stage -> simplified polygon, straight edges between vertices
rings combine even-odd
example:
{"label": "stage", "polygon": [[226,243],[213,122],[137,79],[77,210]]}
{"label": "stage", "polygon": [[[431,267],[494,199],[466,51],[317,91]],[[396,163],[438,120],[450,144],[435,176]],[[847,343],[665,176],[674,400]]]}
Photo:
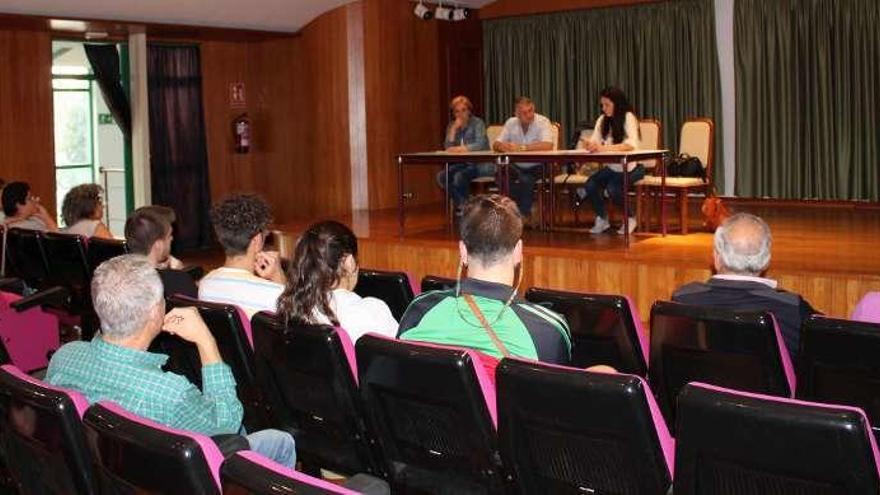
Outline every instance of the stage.
{"label": "stage", "polygon": [[[524,234],[524,274],[521,291],[533,286],[575,291],[627,294],[637,303],[643,320],[648,321],[652,302],[659,299],[668,299],[673,290],[684,283],[709,278],[712,264],[712,234],[699,227],[700,215],[694,202],[691,217],[691,232],[687,235],[677,235],[675,220],[671,220],[672,232],[665,237],[636,233],[628,250],[624,247],[623,236],[611,232],[596,236],[586,232],[592,221],[586,213],[581,215],[581,228],[550,232],[526,230]],[[869,290],[880,290],[880,256],[874,251],[880,243],[880,205],[821,203],[790,203],[771,201],[728,201],[732,209],[759,215],[767,221],[773,232],[773,255],[768,277],[778,280],[781,288],[801,293],[815,307],[829,316],[847,317],[860,297]],[[360,262],[363,267],[406,271],[417,280],[428,274],[455,277],[458,257],[457,235],[446,226],[442,206],[409,207],[405,237],[399,237],[396,209],[356,213],[334,218],[351,226],[359,238]],[[279,226],[286,236],[281,251],[288,256],[292,251],[292,243],[310,222],[304,221]],[[573,219],[568,214],[562,222],[571,226]]]}

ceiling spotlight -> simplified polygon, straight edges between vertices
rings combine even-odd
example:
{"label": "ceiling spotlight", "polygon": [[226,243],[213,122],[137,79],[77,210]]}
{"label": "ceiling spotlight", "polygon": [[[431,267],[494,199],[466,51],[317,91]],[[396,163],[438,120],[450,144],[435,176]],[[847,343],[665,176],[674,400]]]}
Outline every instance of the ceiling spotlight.
{"label": "ceiling spotlight", "polygon": [[448,21],[452,19],[452,9],[447,8],[441,4],[436,7],[434,14],[434,17],[439,20],[444,20]]}
{"label": "ceiling spotlight", "polygon": [[462,21],[467,18],[469,14],[469,10],[465,8],[455,8],[452,13],[452,21]]}
{"label": "ceiling spotlight", "polygon": [[423,20],[432,20],[434,13],[420,1],[419,1],[413,11],[415,16]]}

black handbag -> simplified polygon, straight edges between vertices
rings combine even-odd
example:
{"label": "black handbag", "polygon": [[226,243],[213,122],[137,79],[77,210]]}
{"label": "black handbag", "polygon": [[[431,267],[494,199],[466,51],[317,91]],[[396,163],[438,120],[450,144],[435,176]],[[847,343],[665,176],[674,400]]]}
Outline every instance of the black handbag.
{"label": "black handbag", "polygon": [[680,155],[671,159],[667,165],[667,177],[689,177],[705,179],[706,177],[703,165],[699,158],[685,154]]}

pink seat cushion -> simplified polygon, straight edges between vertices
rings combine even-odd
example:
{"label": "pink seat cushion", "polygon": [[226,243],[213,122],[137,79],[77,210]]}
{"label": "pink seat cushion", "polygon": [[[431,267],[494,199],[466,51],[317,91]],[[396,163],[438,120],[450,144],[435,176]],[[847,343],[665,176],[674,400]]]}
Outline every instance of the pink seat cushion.
{"label": "pink seat cushion", "polygon": [[205,458],[208,464],[209,469],[219,490],[221,489],[220,474],[220,467],[224,459],[219,449],[213,441],[208,437],[198,433],[171,428],[146,418],[134,414],[124,409],[114,402],[108,401],[99,401],[99,405],[131,422],[136,423],[161,431],[176,435],[188,437],[196,441],[200,447]]}
{"label": "pink seat cushion", "polygon": [[626,296],[626,298],[637,334],[640,347],[646,364],[649,363],[649,343],[647,338],[648,336],[641,319],[638,309],[630,297]]}
{"label": "pink seat cushion", "polygon": [[346,331],[340,327],[335,327],[335,331],[339,338],[350,370],[356,384],[358,384],[359,377],[358,376],[356,358],[355,350],[347,331]]}
{"label": "pink seat cushion", "polygon": [[791,397],[795,397],[796,383],[796,377],[790,356],[781,334],[776,318],[771,314],[772,322],[774,329],[777,345],[781,359],[784,373],[789,386]]}
{"label": "pink seat cushion", "polygon": [[291,469],[281,465],[253,451],[248,450],[236,452],[237,455],[247,460],[264,468],[307,485],[323,489],[331,493],[343,495],[355,495],[358,493],[322,480]]}
{"label": "pink seat cushion", "polygon": [[86,410],[89,406],[87,399],[79,392],[72,390],[54,386],[36,379],[26,374],[14,365],[7,364],[0,367],[4,371],[18,379],[29,383],[35,386],[62,393],[68,396],[71,400],[80,419],[82,418]]}

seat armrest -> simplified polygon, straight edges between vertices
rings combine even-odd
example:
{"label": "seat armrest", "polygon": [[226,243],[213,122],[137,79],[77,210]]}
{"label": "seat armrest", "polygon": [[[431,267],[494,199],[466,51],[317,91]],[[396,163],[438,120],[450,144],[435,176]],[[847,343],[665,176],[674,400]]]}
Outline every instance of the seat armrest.
{"label": "seat armrest", "polygon": [[20,299],[10,304],[11,308],[18,312],[22,312],[34,307],[43,307],[66,308],[70,303],[71,293],[66,287],[56,286]]}
{"label": "seat armrest", "polygon": [[192,277],[193,281],[199,281],[203,277],[205,272],[203,267],[199,265],[187,265],[182,268],[182,271],[186,272]]}

